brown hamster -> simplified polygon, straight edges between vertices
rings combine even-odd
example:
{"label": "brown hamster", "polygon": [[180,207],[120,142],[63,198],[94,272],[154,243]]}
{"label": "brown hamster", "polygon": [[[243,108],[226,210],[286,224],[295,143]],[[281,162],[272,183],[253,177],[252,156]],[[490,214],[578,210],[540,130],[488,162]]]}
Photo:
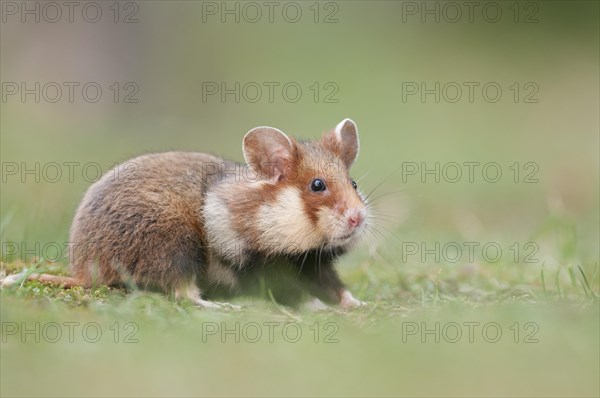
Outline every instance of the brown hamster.
{"label": "brown hamster", "polygon": [[359,142],[356,123],[346,118],[319,140],[307,142],[297,140],[272,127],[256,127],[243,137],[243,153],[247,166],[204,153],[170,152],[145,155],[130,160],[105,175],[89,188],[77,210],[70,231],[72,273],[77,283],[87,286],[95,284],[120,285],[132,283],[142,288],[157,289],[191,301],[201,307],[218,307],[222,304],[207,300],[216,297],[258,292],[256,286],[267,284],[278,302],[295,304],[308,295],[327,303],[350,307],[363,305],[344,286],[335,269],[336,259],[350,248],[363,235],[369,208],[348,173],[358,154]]}

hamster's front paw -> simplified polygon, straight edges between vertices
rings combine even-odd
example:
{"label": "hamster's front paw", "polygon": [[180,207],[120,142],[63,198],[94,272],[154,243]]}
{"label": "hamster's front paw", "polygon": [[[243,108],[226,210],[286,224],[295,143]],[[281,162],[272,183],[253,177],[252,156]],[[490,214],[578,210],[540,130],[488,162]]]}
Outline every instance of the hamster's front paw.
{"label": "hamster's front paw", "polygon": [[368,305],[367,304],[367,303],[361,301],[353,297],[353,296],[349,291],[345,290],[342,294],[341,296],[340,307],[347,309],[359,307]]}

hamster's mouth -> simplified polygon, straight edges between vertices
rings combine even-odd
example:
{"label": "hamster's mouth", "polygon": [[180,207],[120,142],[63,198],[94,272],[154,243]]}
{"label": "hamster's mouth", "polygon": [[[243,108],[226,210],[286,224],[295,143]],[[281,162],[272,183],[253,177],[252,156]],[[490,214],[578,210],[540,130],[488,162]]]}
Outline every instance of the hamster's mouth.
{"label": "hamster's mouth", "polygon": [[351,244],[356,238],[358,235],[357,236],[357,231],[356,229],[351,232],[346,234],[334,237],[331,237],[327,246],[329,247],[336,248],[344,247]]}
{"label": "hamster's mouth", "polygon": [[332,241],[334,243],[344,243],[356,235],[355,234],[356,230],[354,230],[344,235],[338,236],[333,238]]}

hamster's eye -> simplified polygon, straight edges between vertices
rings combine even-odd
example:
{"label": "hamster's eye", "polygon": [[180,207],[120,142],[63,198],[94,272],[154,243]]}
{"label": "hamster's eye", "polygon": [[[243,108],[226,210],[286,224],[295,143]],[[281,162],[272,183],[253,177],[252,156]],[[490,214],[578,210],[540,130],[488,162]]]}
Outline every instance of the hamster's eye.
{"label": "hamster's eye", "polygon": [[318,179],[314,179],[311,183],[311,190],[315,192],[320,192],[325,190],[326,189],[326,185],[325,184],[322,180]]}
{"label": "hamster's eye", "polygon": [[353,180],[351,182],[352,184],[352,186],[356,191],[357,187],[357,183]]}

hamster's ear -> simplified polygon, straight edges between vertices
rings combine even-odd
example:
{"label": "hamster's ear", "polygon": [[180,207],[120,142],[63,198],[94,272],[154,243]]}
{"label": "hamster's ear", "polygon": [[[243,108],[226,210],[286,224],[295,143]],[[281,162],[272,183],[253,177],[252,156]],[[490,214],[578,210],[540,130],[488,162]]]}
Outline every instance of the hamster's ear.
{"label": "hamster's ear", "polygon": [[270,179],[279,180],[286,174],[286,170],[291,164],[293,158],[294,146],[291,140],[280,130],[272,127],[261,126],[251,130],[244,136],[242,149],[246,163],[257,173]]}
{"label": "hamster's ear", "polygon": [[324,141],[329,148],[340,156],[348,170],[357,158],[359,150],[359,142],[357,126],[351,119],[347,118],[339,123],[334,129],[325,134]]}

